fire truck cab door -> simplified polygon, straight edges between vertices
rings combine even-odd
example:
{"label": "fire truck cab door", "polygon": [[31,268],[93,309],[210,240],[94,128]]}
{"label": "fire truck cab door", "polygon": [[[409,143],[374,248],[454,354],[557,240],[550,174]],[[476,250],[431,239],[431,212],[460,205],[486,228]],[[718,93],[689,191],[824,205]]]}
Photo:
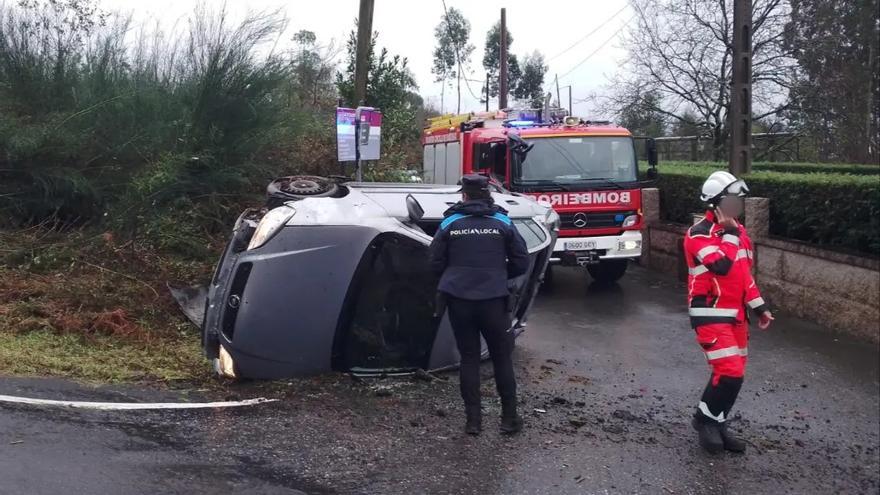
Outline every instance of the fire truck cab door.
{"label": "fire truck cab door", "polygon": [[507,147],[505,141],[494,141],[475,144],[474,151],[473,170],[476,172],[488,173],[488,175],[500,184],[507,184]]}

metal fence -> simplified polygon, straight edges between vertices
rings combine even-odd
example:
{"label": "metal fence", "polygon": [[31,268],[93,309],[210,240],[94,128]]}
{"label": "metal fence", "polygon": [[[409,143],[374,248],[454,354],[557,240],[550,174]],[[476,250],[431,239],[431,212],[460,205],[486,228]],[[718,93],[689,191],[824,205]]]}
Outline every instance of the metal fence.
{"label": "metal fence", "polygon": [[[753,161],[788,162],[799,162],[803,159],[801,147],[802,136],[796,133],[783,132],[779,133],[757,133],[752,135],[753,143]],[[704,136],[677,136],[673,137],[659,137],[655,138],[657,145],[659,159],[663,161],[714,161],[717,157],[711,138]],[[644,143],[638,143],[639,156],[644,156]],[[726,145],[720,160],[726,160]]]}

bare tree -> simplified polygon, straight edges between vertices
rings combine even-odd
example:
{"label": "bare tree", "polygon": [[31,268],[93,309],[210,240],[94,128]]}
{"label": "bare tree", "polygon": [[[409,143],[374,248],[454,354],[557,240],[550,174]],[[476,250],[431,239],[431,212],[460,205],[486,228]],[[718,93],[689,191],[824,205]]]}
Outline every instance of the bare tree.
{"label": "bare tree", "polygon": [[[306,105],[317,108],[322,103],[331,106],[335,104],[332,97],[335,92],[335,78],[336,60],[342,49],[332,40],[326,45],[320,45],[314,32],[306,30],[300,30],[292,36],[295,47],[290,54],[291,74],[290,87],[288,91],[288,106],[292,106],[294,95],[296,99],[296,105],[301,106]],[[323,97],[326,101],[319,101]]]}
{"label": "bare tree", "polygon": [[792,14],[787,35],[788,45],[792,47],[800,67],[799,80],[791,95],[793,105],[788,117],[792,126],[800,132],[809,136],[816,149],[816,158],[822,161],[846,161],[860,163],[876,163],[880,157],[880,57],[880,1],[876,0],[792,0]]}
{"label": "bare tree", "polygon": [[445,83],[449,78],[457,79],[457,114],[461,109],[461,81],[463,76],[467,78],[471,55],[475,48],[469,41],[471,27],[469,22],[458,9],[450,8],[444,13],[443,20],[435,27],[435,35],[437,43],[433,53],[434,61],[432,72],[437,77],[436,81]]}
{"label": "bare tree", "polygon": [[[660,98],[654,110],[667,116],[673,122],[699,126],[712,137],[715,159],[723,160],[729,133],[728,116],[730,104],[730,84],[732,76],[732,30],[733,0],[633,0],[637,21],[629,30],[625,43],[629,53],[624,80],[616,82],[612,97],[605,103],[606,107],[622,108],[631,103],[633,97],[655,92]],[[753,93],[753,118],[757,120],[780,113],[786,109],[788,93],[793,84],[795,64],[784,44],[783,35],[790,11],[787,0],[755,0],[753,4],[752,71]],[[696,115],[698,122],[690,121]]]}

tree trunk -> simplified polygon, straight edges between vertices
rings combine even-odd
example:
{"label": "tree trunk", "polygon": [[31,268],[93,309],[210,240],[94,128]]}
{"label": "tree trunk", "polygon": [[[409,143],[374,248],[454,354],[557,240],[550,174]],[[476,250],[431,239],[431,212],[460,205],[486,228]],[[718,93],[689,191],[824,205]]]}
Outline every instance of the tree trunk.
{"label": "tree trunk", "polygon": [[713,130],[712,134],[713,136],[713,161],[722,162],[727,158],[727,149],[725,135],[722,128],[720,126],[716,126]]}
{"label": "tree trunk", "polygon": [[872,158],[876,152],[872,146],[874,135],[873,123],[875,118],[874,111],[874,80],[877,68],[875,65],[875,59],[876,49],[875,45],[878,41],[877,36],[877,30],[872,26],[868,50],[868,66],[866,96],[867,102],[865,120],[864,124],[865,128],[862,163],[872,163]]}
{"label": "tree trunk", "polygon": [[457,114],[460,114],[461,112],[460,106],[461,102],[461,79],[460,70],[457,76]]}

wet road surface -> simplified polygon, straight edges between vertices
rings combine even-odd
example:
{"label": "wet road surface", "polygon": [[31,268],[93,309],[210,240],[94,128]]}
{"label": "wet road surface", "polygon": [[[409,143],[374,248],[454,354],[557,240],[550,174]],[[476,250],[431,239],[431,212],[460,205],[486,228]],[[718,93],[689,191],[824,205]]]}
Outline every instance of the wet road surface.
{"label": "wet road surface", "polygon": [[880,376],[877,347],[825,333],[814,325],[780,315],[771,332],[753,331],[746,381],[734,412],[743,416],[732,426],[750,441],[748,454],[708,456],[697,448],[688,421],[709,372],[686,320],[682,284],[634,266],[619,285],[608,288],[593,287],[580,270],[557,270],[554,288],[539,296],[526,333],[518,340],[516,358],[526,431],[511,439],[496,432],[499,409],[489,366],[484,366],[484,435],[474,438],[463,436],[456,375],[361,380],[339,375],[289,381],[232,385],[224,392],[113,387],[89,388],[54,380],[2,379],[0,394],[72,400],[163,401],[276,397],[280,402],[233,410],[137,412],[97,412],[0,405],[0,493],[220,493],[277,494],[316,493],[543,493],[748,494],[807,493],[877,493],[880,488]]}

